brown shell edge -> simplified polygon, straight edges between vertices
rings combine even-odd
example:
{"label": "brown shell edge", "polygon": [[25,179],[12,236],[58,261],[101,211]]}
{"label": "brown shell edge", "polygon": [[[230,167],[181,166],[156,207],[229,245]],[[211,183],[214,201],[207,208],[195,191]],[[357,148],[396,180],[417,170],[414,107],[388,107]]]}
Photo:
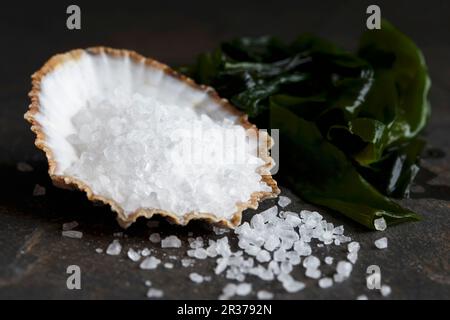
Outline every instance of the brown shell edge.
{"label": "brown shell edge", "polygon": [[[35,116],[40,111],[39,96],[42,79],[48,74],[67,61],[79,59],[85,52],[92,54],[99,54],[104,53],[114,57],[120,57],[129,56],[133,61],[142,63],[160,69],[167,74],[178,79],[195,88],[205,92],[221,106],[225,108],[231,113],[238,116],[242,126],[247,129],[251,128],[258,129],[249,122],[246,115],[235,108],[225,99],[220,98],[213,88],[203,85],[198,85],[191,79],[175,71],[168,66],[150,58],[145,57],[133,51],[122,49],[116,49],[105,47],[93,47],[85,50],[81,49],[76,49],[62,54],[58,54],[50,58],[43,67],[32,75],[32,88],[29,94],[31,101],[29,108],[23,117],[32,125],[31,130],[36,134],[35,145],[44,152],[48,160],[49,167],[48,172],[55,186],[62,188],[77,189],[85,192],[90,201],[99,201],[110,206],[117,214],[117,221],[123,228],[127,228],[140,217],[150,218],[154,215],[161,215],[176,224],[185,225],[192,220],[200,219],[222,227],[234,228],[241,223],[242,212],[248,208],[257,209],[260,201],[277,196],[280,192],[276,182],[270,174],[262,174],[262,180],[272,188],[272,192],[254,192],[246,203],[237,203],[237,210],[230,219],[220,218],[211,213],[191,212],[180,217],[171,212],[160,209],[140,208],[131,214],[126,216],[120,205],[113,200],[95,194],[84,182],[69,176],[55,174],[57,165],[50,147],[46,144],[45,137],[41,124],[36,120]],[[266,164],[258,169],[268,172],[273,166],[273,159],[265,154],[262,158]],[[271,137],[267,133],[267,150],[271,148],[273,144]]]}

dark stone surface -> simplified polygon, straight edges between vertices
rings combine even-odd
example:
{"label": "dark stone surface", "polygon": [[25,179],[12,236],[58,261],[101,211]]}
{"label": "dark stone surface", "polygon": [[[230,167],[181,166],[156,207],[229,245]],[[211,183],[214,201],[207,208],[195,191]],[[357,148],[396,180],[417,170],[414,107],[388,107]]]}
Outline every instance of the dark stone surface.
{"label": "dark stone surface", "polygon": [[[152,271],[142,271],[122,253],[119,258],[95,253],[96,247],[105,248],[113,238],[112,233],[120,230],[108,208],[94,206],[80,193],[53,188],[46,172],[47,166],[42,154],[33,146],[34,136],[22,117],[28,106],[29,76],[53,54],[74,48],[101,45],[134,49],[173,65],[191,61],[196,53],[212,48],[221,40],[240,35],[274,34],[290,39],[300,32],[311,31],[327,37],[349,48],[354,47],[358,35],[364,26],[367,1],[277,1],[276,5],[257,2],[227,2],[220,5],[204,2],[177,4],[166,2],[128,6],[102,2],[96,5],[82,4],[82,31],[68,31],[65,27],[65,3],[4,7],[0,12],[0,33],[3,43],[0,62],[0,233],[0,298],[76,299],[107,298],[145,298],[144,280],[150,279],[156,288],[164,288],[165,298],[216,299],[227,281],[223,276],[213,278],[213,282],[197,285],[187,278],[191,270],[207,275],[213,275],[214,259],[197,261],[194,268],[182,268],[179,259],[185,254],[186,248],[156,251],[167,262],[171,254],[179,257],[171,271],[162,267]],[[308,288],[296,294],[286,294],[278,282],[268,283],[249,277],[255,289],[265,288],[275,293],[278,299],[353,299],[360,294],[367,294],[372,300],[381,298],[380,294],[365,288],[365,271],[368,265],[380,265],[383,282],[392,286],[392,299],[450,299],[450,233],[450,128],[450,84],[449,3],[442,1],[413,2],[409,1],[381,2],[382,14],[415,40],[422,49],[428,62],[433,83],[431,98],[433,114],[425,134],[428,146],[411,198],[401,202],[424,216],[423,222],[405,224],[390,228],[384,234],[389,240],[389,249],[376,250],[372,242],[383,234],[364,230],[345,218],[320,210],[328,220],[345,226],[347,233],[362,244],[360,256],[350,280],[326,290],[319,289],[315,281],[305,280]],[[149,231],[143,220],[126,231],[127,237],[121,240],[124,249],[154,247],[148,240]],[[215,237],[206,224],[194,223],[184,228],[163,223],[158,230],[164,235],[175,234],[186,240],[188,231],[204,237]],[[82,272],[82,290],[67,290],[66,285],[66,267],[72,264],[80,265]],[[82,240],[61,238],[61,223],[77,220],[84,235]],[[318,256],[329,254],[339,258],[345,258],[344,248],[316,249]],[[18,172],[15,167],[18,161],[27,161],[36,168],[32,173]],[[283,193],[295,199],[290,209],[312,208],[283,188]],[[48,188],[44,197],[32,197],[32,191],[36,182]],[[270,207],[276,201],[268,200],[261,205],[261,209]],[[293,274],[303,280],[302,271],[299,267]],[[246,212],[246,220],[255,212],[250,210]]]}

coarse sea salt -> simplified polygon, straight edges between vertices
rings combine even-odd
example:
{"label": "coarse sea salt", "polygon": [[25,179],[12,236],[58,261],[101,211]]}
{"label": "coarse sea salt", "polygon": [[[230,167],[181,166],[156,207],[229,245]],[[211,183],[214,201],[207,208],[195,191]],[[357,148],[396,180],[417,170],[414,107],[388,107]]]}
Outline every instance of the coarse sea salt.
{"label": "coarse sea salt", "polygon": [[157,267],[161,262],[161,260],[155,257],[151,256],[144,259],[139,266],[141,269],[148,270],[156,269]]}
{"label": "coarse sea salt", "polygon": [[326,278],[321,278],[318,282],[319,287],[324,288],[328,288],[332,286],[333,285],[333,281],[332,278],[324,277]]}
{"label": "coarse sea salt", "polygon": [[141,257],[139,253],[132,248],[130,248],[127,253],[128,258],[133,261],[135,262],[139,261]]}
{"label": "coarse sea salt", "polygon": [[386,237],[383,237],[379,239],[374,242],[374,245],[379,249],[384,249],[388,247],[388,241]]}
{"label": "coarse sea salt", "polygon": [[387,226],[385,219],[382,217],[374,220],[374,225],[375,229],[379,231],[383,231],[386,230]]}
{"label": "coarse sea salt", "polygon": [[387,285],[382,285],[380,291],[381,295],[384,297],[386,297],[390,295],[392,290],[391,291],[391,287]]}
{"label": "coarse sea salt", "polygon": [[160,101],[155,97],[148,97],[121,87],[112,91],[108,97],[94,97],[71,118],[74,133],[67,137],[67,141],[72,145],[76,160],[64,170],[64,174],[76,177],[88,184],[95,193],[114,200],[123,208],[125,214],[129,215],[140,208],[159,208],[172,213],[180,217],[191,212],[213,213],[216,217],[229,218],[238,210],[236,204],[240,202],[248,202],[254,192],[271,192],[272,188],[261,179],[261,174],[256,171],[266,163],[257,154],[257,139],[248,135],[244,127],[235,123],[233,117],[224,119],[215,115],[202,114],[199,108],[190,108]]}
{"label": "coarse sea salt", "polygon": [[81,239],[83,235],[83,233],[79,231],[69,230],[65,231],[62,231],[62,236],[70,238],[79,239]]}
{"label": "coarse sea salt", "polygon": [[181,246],[181,240],[177,237],[173,235],[171,235],[161,240],[161,248],[180,248]]}
{"label": "coarse sea salt", "polygon": [[283,208],[287,206],[291,203],[291,199],[285,196],[279,196],[278,205]]}
{"label": "coarse sea salt", "polygon": [[264,290],[259,290],[257,293],[257,299],[262,300],[269,300],[273,299],[274,295],[274,294],[268,291]]}
{"label": "coarse sea salt", "polygon": [[157,289],[153,288],[149,288],[147,292],[147,297],[150,298],[159,298],[163,297],[164,294],[162,290]]}
{"label": "coarse sea salt", "polygon": [[109,255],[119,255],[122,249],[122,247],[119,241],[120,240],[114,239],[108,246],[106,252]]}
{"label": "coarse sea salt", "polygon": [[194,272],[195,273],[190,273],[189,277],[191,280],[192,281],[196,283],[202,283],[204,281],[204,277],[203,276],[199,274]]}

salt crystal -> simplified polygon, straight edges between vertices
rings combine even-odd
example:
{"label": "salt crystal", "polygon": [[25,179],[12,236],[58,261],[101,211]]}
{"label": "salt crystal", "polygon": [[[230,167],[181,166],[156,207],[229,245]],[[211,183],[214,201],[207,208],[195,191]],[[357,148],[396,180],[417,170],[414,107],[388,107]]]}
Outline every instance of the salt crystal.
{"label": "salt crystal", "polygon": [[141,252],[141,256],[145,257],[149,256],[151,252],[150,251],[148,248],[144,248]]}
{"label": "salt crystal", "polygon": [[269,300],[273,299],[274,295],[274,294],[268,291],[264,290],[259,290],[257,293],[257,299],[262,300]]}
{"label": "salt crystal", "polygon": [[386,230],[387,226],[385,219],[382,216],[381,218],[375,219],[374,222],[374,228],[379,231],[383,231]]}
{"label": "salt crystal", "polygon": [[128,258],[133,261],[136,262],[141,258],[140,254],[134,250],[135,249],[130,248],[127,253]]}
{"label": "salt crystal", "polygon": [[95,251],[100,254],[101,253],[103,253],[103,249],[101,248],[96,248],[96,250]]}
{"label": "salt crystal", "polygon": [[228,264],[228,259],[224,258],[221,258],[217,259],[217,265],[215,270],[213,271],[217,274],[219,274],[221,273],[227,268]]}
{"label": "salt crystal", "polygon": [[122,238],[123,236],[123,232],[115,232],[117,233],[113,233],[113,237]]}
{"label": "salt crystal", "polygon": [[164,264],[164,267],[167,269],[173,269],[174,265],[173,263],[167,262]]}
{"label": "salt crystal", "polygon": [[384,249],[388,247],[388,241],[386,237],[384,237],[379,239],[374,242],[375,246],[379,249]]}
{"label": "salt crystal", "polygon": [[314,269],[319,267],[320,265],[320,260],[316,257],[311,255],[311,256],[306,257],[303,261],[303,266],[307,269]]}
{"label": "salt crystal", "polygon": [[270,208],[260,213],[260,214],[263,218],[264,222],[266,222],[273,221],[276,217],[278,213],[278,207],[276,206],[274,206]]}
{"label": "salt crystal", "polygon": [[368,297],[365,295],[360,295],[355,299],[358,300],[368,300]]}
{"label": "salt crystal", "polygon": [[119,255],[121,251],[122,247],[120,243],[117,239],[116,239],[112,241],[107,248],[106,253],[109,255]]}
{"label": "salt crystal", "polygon": [[203,248],[199,248],[195,249],[194,253],[194,257],[197,259],[205,259],[209,256],[208,255],[207,251]]}
{"label": "salt crystal", "polygon": [[150,280],[146,280],[145,283],[146,286],[149,287],[153,284],[152,283]]}
{"label": "salt crystal", "polygon": [[46,190],[45,187],[42,186],[38,184],[36,184],[33,191],[33,196],[44,196],[46,194]]}
{"label": "salt crystal", "polygon": [[245,248],[245,252],[249,255],[253,256],[257,256],[258,254],[261,250],[261,248],[257,246],[253,245],[249,245]]}
{"label": "salt crystal", "polygon": [[347,254],[347,259],[353,264],[355,264],[358,258],[358,253],[356,252],[351,252]]}
{"label": "salt crystal", "polygon": [[158,233],[152,233],[149,238],[149,240],[153,243],[159,243],[161,240],[160,234]]}
{"label": "salt crystal", "polygon": [[252,285],[249,283],[241,283],[236,286],[236,295],[242,296],[246,296],[246,295],[250,294],[250,293],[252,289]]}
{"label": "salt crystal", "polygon": [[171,235],[173,236],[169,236],[161,240],[161,248],[180,248],[181,246],[181,241],[178,237]]}
{"label": "salt crystal", "polygon": [[283,287],[287,292],[292,293],[297,292],[304,289],[305,285],[303,282],[297,281],[290,276],[289,274],[282,274],[284,275],[280,275],[278,278],[282,283]]}
{"label": "salt crystal", "polygon": [[333,275],[333,278],[334,282],[338,283],[342,282],[347,278],[344,275],[337,273]]}
{"label": "salt crystal", "polygon": [[348,248],[348,252],[352,253],[353,252],[358,252],[360,249],[360,244],[358,242],[354,241],[352,242],[350,242],[347,247]]}
{"label": "salt crystal", "polygon": [[326,256],[324,260],[325,264],[330,265],[332,264],[334,259],[332,258],[334,257]]}
{"label": "salt crystal", "polygon": [[18,171],[23,172],[31,172],[35,169],[32,166],[25,162],[18,162],[16,167]]}
{"label": "salt crystal", "polygon": [[319,269],[309,268],[307,270],[306,268],[305,276],[306,276],[313,279],[317,279],[321,277],[321,271]]}
{"label": "salt crystal", "polygon": [[63,223],[62,228],[63,231],[66,231],[71,230],[75,228],[79,225],[77,221],[71,221],[73,222]]}
{"label": "salt crystal", "polygon": [[277,261],[284,261],[286,258],[286,251],[282,248],[279,249],[274,252],[274,260]]}
{"label": "salt crystal", "polygon": [[147,270],[156,269],[157,267],[161,262],[161,260],[157,258],[153,257],[147,257],[141,262],[140,267],[142,269]]}
{"label": "salt crystal", "polygon": [[385,297],[389,296],[391,293],[391,287],[387,285],[382,285],[380,291],[382,296]]}
{"label": "salt crystal", "polygon": [[256,256],[256,259],[260,262],[266,262],[270,261],[271,257],[270,253],[268,251],[264,250],[260,250]]}
{"label": "salt crystal", "polygon": [[293,251],[288,251],[286,255],[289,261],[292,265],[296,265],[300,264],[301,260],[301,259],[297,252]]}
{"label": "salt crystal", "polygon": [[264,244],[264,248],[269,251],[273,251],[277,248],[278,248],[280,244],[280,240],[278,236],[272,234],[268,236],[267,239]]}
{"label": "salt crystal", "polygon": [[262,229],[264,228],[264,224],[265,222],[263,216],[259,214],[255,214],[251,219],[250,224],[252,228],[257,229]]}
{"label": "salt crystal", "polygon": [[294,250],[301,256],[310,256],[312,252],[312,250],[309,244],[306,243],[301,240],[300,241],[296,241],[294,244]]}
{"label": "salt crystal", "polygon": [[163,291],[158,289],[150,288],[147,292],[147,297],[150,298],[159,298],[163,297]]}
{"label": "salt crystal", "polygon": [[290,273],[293,269],[293,265],[288,261],[285,261],[281,262],[280,266],[280,270],[281,272],[286,274]]}
{"label": "salt crystal", "polygon": [[333,230],[333,234],[338,235],[343,235],[344,231],[344,228],[342,224],[341,226],[335,227]]}
{"label": "salt crystal", "polygon": [[328,288],[332,286],[333,284],[333,280],[331,278],[325,277],[326,278],[321,278],[318,282],[319,287],[322,288]]}
{"label": "salt crystal", "polygon": [[191,280],[192,281],[196,283],[202,283],[204,281],[204,277],[203,276],[199,274],[194,272],[195,273],[190,273],[189,277]]}
{"label": "salt crystal", "polygon": [[229,232],[229,229],[221,228],[214,226],[213,227],[213,232],[217,235],[221,235],[226,233]]}
{"label": "salt crystal", "polygon": [[181,261],[182,266],[184,267],[188,267],[193,265],[194,261],[195,260],[191,259],[183,258]]}
{"label": "salt crystal", "polygon": [[336,268],[337,273],[341,275],[346,278],[350,276],[352,269],[352,264],[346,261],[339,261]]}
{"label": "salt crystal", "polygon": [[223,299],[227,299],[235,295],[236,294],[237,286],[236,284],[230,283],[223,288],[222,294],[220,298]]}
{"label": "salt crystal", "polygon": [[83,235],[83,233],[79,231],[69,230],[65,231],[62,231],[62,236],[70,238],[81,239]]}
{"label": "salt crystal", "polygon": [[291,199],[285,196],[279,196],[279,198],[278,205],[283,208],[287,206],[291,203]]}

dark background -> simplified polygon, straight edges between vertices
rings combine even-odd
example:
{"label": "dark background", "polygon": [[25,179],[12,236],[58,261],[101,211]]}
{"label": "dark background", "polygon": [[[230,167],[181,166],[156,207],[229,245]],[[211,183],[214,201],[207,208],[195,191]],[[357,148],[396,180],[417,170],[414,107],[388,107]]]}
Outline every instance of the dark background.
{"label": "dark background", "polygon": [[[323,210],[325,217],[334,222],[340,221],[354,238],[362,243],[362,252],[351,279],[330,289],[322,290],[312,281],[307,280],[308,288],[296,294],[286,294],[278,283],[268,284],[252,279],[255,289],[266,288],[276,293],[276,298],[340,298],[352,299],[363,293],[374,299],[380,298],[379,294],[365,289],[364,269],[371,264],[379,264],[382,270],[383,281],[391,285],[394,299],[419,298],[450,298],[449,234],[450,218],[450,42],[450,1],[297,1],[131,1],[47,2],[31,3],[27,1],[3,2],[0,6],[0,177],[0,298],[145,298],[144,280],[151,279],[157,288],[164,288],[166,298],[189,298],[216,299],[227,280],[219,278],[210,284],[195,285],[187,278],[190,271],[177,265],[172,271],[161,268],[152,272],[139,271],[128,259],[95,254],[95,247],[105,248],[112,238],[112,233],[120,230],[108,208],[94,207],[82,194],[52,188],[46,172],[47,167],[44,157],[33,145],[34,137],[22,116],[29,104],[30,75],[54,54],[75,48],[102,45],[136,50],[170,65],[178,65],[192,62],[197,53],[216,47],[220,41],[243,35],[253,36],[272,34],[291,41],[298,33],[311,32],[327,38],[350,50],[356,46],[358,36],[365,29],[366,9],[369,4],[379,4],[383,16],[412,38],[423,51],[428,64],[432,82],[431,98],[432,116],[425,134],[428,144],[411,198],[402,203],[422,214],[425,221],[396,226],[386,232],[390,242],[388,250],[378,251],[373,249],[373,240],[381,237],[380,233],[368,232],[350,221]],[[143,221],[128,230],[129,237],[123,240],[124,248],[151,246],[147,239],[148,231]],[[83,271],[83,291],[67,291],[65,268],[70,264],[79,264]],[[197,235],[212,236],[206,225],[195,223],[186,228],[173,227],[163,223],[160,231],[164,234],[176,234],[185,239],[189,230]],[[66,30],[66,9],[69,4],[79,4],[82,12],[82,30]],[[61,223],[77,219],[84,234],[83,240],[60,238]],[[47,196],[38,198],[30,196],[36,182],[47,186]],[[31,173],[18,172],[15,167],[18,161],[29,161],[36,169]],[[199,273],[210,274],[215,261],[200,261],[196,268]],[[283,192],[295,198],[293,209],[308,207],[283,187]],[[261,208],[268,208],[275,201],[265,201]],[[182,257],[185,248],[172,253]]]}

